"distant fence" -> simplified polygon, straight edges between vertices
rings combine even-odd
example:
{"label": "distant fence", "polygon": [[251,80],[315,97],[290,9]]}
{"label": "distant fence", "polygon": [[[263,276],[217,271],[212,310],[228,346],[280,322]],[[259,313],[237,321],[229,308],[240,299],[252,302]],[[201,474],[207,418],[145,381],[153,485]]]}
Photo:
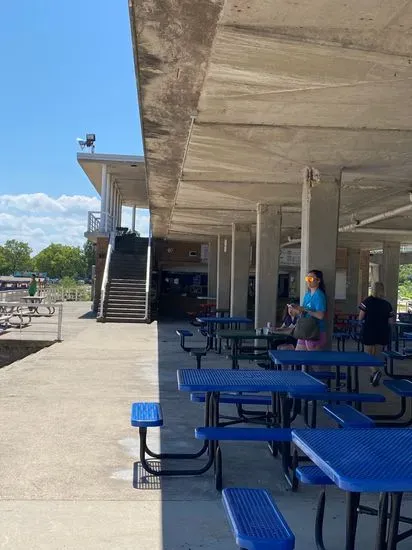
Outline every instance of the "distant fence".
{"label": "distant fence", "polygon": [[22,297],[27,295],[28,291],[24,289],[21,289],[17,290],[12,290],[0,291],[0,302],[6,302],[19,301]]}
{"label": "distant fence", "polygon": [[73,301],[91,301],[91,288],[89,285],[67,288],[62,287],[57,285],[55,286],[51,286],[46,288],[45,293],[46,301],[54,303],[56,302]]}
{"label": "distant fence", "polygon": [[8,301],[0,302],[0,314],[2,325],[2,333],[7,333],[14,339],[16,336],[21,339],[30,340],[63,341],[63,303],[51,303],[45,300],[44,302],[33,304],[22,301]]}

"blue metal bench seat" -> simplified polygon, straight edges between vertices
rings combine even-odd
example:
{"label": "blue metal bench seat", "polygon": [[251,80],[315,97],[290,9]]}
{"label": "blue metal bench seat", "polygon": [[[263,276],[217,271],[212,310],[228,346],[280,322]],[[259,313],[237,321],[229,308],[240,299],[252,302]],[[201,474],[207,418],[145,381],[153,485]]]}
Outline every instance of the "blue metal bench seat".
{"label": "blue metal bench seat", "polygon": [[368,403],[368,402],[372,403],[385,402],[385,398],[382,394],[368,393],[358,393],[340,392],[338,391],[334,392],[314,393],[302,394],[298,392],[289,392],[289,396],[292,397],[310,401],[334,401]]}
{"label": "blue metal bench seat", "polygon": [[348,405],[334,404],[336,405],[324,405],[323,408],[326,414],[333,418],[338,424],[345,428],[371,428],[375,427],[374,421],[370,418],[354,408]]}
{"label": "blue metal bench seat", "polygon": [[313,485],[333,485],[334,483],[318,466],[314,465],[309,465],[305,466],[301,466],[296,468],[296,477],[301,483]]}
{"label": "blue metal bench seat", "polygon": [[185,343],[185,339],[188,337],[192,337],[193,333],[189,330],[185,329],[178,329],[177,331],[176,329],[176,333],[180,338],[180,345],[182,349],[186,352],[190,352],[192,348],[187,347]]}
{"label": "blue metal bench seat", "polygon": [[163,426],[163,418],[161,406],[159,403],[151,402],[138,402],[132,404],[131,419],[131,423],[132,427],[147,428]]}
{"label": "blue metal bench seat", "polygon": [[[400,406],[399,411],[392,414],[378,414],[370,415],[373,420],[378,422],[379,427],[389,427],[406,428],[412,425],[412,412],[410,399],[412,396],[412,381],[408,379],[403,379],[400,374],[391,379],[384,380],[383,385],[390,391],[399,396],[400,400]],[[405,416],[408,408],[409,410],[409,418],[407,417],[401,422],[397,422]],[[409,399],[410,407],[407,406],[407,402]]]}
{"label": "blue metal bench seat", "polygon": [[[147,431],[149,428],[162,427],[164,423],[162,409],[160,403],[152,402],[137,402],[132,404],[131,411],[131,426],[139,428],[140,450],[140,461],[143,468],[152,475],[159,476],[196,475],[206,472],[212,466],[213,462],[211,456],[206,464],[198,470],[170,470],[156,469],[152,468],[147,459],[146,455],[158,459],[193,459],[198,458],[206,453],[208,446],[208,442],[205,442],[200,450],[194,453],[155,453],[147,446]],[[205,421],[207,421],[207,413],[205,413]]]}
{"label": "blue metal bench seat", "polygon": [[[271,396],[262,395],[244,394],[220,394],[219,399],[219,403],[242,405],[258,405],[271,406]],[[203,403],[205,402],[205,393],[191,393],[190,398],[192,402]]]}
{"label": "blue metal bench seat", "polygon": [[176,329],[176,334],[180,336],[190,337],[194,335],[193,334],[190,330],[184,329],[178,329],[177,331]]}
{"label": "blue metal bench seat", "polygon": [[[310,373],[312,377],[313,377],[319,380],[334,380],[336,377],[336,373],[329,371],[315,371]],[[341,381],[342,380],[346,379],[346,374],[344,373],[340,373],[339,377]]]}
{"label": "blue metal bench seat", "polygon": [[402,397],[412,397],[412,381],[403,379],[396,379],[392,380],[384,380],[383,384],[391,391]]}
{"label": "blue metal bench seat", "polygon": [[263,489],[231,488],[223,491],[223,502],[226,513],[239,548],[246,550],[295,550],[295,538],[286,521],[277,507],[272,497],[268,491]]}
{"label": "blue metal bench seat", "polygon": [[195,429],[195,437],[200,440],[219,441],[260,441],[267,442],[272,441],[287,442],[291,441],[291,429],[287,428],[239,428],[217,427],[199,427]]}

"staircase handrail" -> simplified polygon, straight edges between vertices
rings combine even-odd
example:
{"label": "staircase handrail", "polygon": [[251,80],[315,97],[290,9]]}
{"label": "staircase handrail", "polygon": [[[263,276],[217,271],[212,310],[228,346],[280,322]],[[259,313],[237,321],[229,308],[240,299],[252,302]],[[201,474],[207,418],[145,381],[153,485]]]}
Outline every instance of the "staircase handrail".
{"label": "staircase handrail", "polygon": [[106,295],[110,263],[112,253],[115,247],[115,235],[116,235],[115,231],[111,231],[110,234],[109,242],[106,257],[104,270],[102,279],[100,301],[99,318],[104,318],[104,306]]}
{"label": "staircase handrail", "polygon": [[146,284],[145,289],[146,293],[145,300],[145,320],[148,321],[149,319],[150,299],[151,277],[151,264],[152,260],[151,243],[152,240],[151,231],[149,231],[148,243],[147,254],[146,277]]}

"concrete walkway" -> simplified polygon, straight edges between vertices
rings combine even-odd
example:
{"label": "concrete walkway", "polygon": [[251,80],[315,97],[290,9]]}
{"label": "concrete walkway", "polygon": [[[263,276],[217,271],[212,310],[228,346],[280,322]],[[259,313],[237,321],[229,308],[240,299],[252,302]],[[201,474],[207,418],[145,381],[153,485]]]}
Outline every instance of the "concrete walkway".
{"label": "concrete walkway", "polygon": [[[99,324],[87,315],[90,305],[71,303],[65,307],[65,340],[0,370],[1,419],[0,484],[0,548],[22,549],[143,550],[236,550],[223,512],[219,496],[214,489],[211,473],[195,478],[152,479],[134,474],[138,453],[137,431],[130,427],[130,405],[133,401],[161,399],[166,419],[166,427],[151,434],[150,443],[154,449],[197,449],[200,443],[193,439],[193,427],[202,424],[202,406],[189,402],[188,395],[177,391],[176,368],[194,365],[194,359],[181,352],[174,331],[177,325]],[[297,550],[314,549],[313,526],[317,490],[304,487],[297,495],[287,491],[282,478],[279,460],[270,457],[264,444],[229,444],[223,445],[224,463],[224,481],[226,486],[266,487],[271,490],[297,537]],[[332,489],[328,491],[326,540],[329,550],[341,550],[344,530],[344,498],[340,490]],[[362,516],[359,529],[359,547],[373,548],[375,519]],[[208,366],[227,364],[225,359],[210,355],[204,363]],[[373,494],[364,502],[377,503]],[[403,512],[412,514],[409,501]],[[411,541],[402,544],[398,548],[408,548]]]}

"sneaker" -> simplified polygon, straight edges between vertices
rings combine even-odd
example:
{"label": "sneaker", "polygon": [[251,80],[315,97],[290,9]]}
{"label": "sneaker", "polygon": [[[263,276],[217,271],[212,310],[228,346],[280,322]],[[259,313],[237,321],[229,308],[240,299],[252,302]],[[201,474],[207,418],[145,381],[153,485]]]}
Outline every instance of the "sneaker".
{"label": "sneaker", "polygon": [[371,374],[370,382],[373,387],[375,387],[379,386],[380,380],[382,376],[382,374],[380,371],[376,371],[372,376]]}

